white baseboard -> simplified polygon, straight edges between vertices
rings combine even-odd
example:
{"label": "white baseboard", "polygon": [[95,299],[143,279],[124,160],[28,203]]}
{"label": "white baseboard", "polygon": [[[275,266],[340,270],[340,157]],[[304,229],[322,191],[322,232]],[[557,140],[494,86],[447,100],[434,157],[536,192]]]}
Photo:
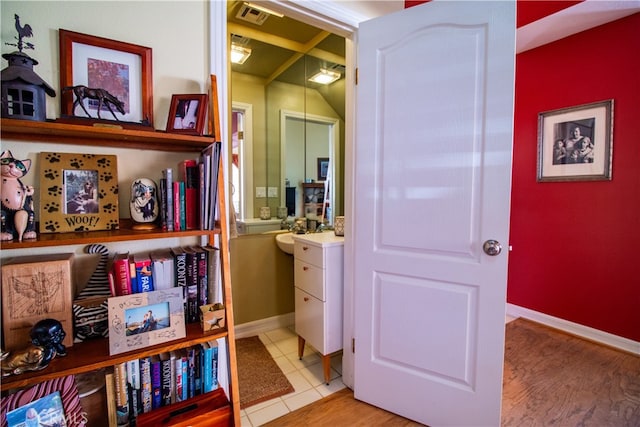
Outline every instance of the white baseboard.
{"label": "white baseboard", "polygon": [[592,328],[542,313],[512,304],[507,304],[507,315],[514,317],[522,317],[553,328],[593,341],[635,354],[640,356],[640,342],[635,341]]}
{"label": "white baseboard", "polygon": [[294,312],[286,314],[241,324],[235,326],[235,338],[242,338],[257,335],[272,330],[280,328],[286,328],[294,325]]}

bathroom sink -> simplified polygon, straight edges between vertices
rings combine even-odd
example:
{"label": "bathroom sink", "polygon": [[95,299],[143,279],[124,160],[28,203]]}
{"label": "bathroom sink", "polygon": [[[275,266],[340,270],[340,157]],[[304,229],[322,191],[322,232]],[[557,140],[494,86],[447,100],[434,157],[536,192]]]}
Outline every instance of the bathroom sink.
{"label": "bathroom sink", "polygon": [[275,238],[277,246],[284,252],[288,254],[293,255],[294,251],[294,244],[293,233],[288,232],[286,233],[282,233],[276,234]]}

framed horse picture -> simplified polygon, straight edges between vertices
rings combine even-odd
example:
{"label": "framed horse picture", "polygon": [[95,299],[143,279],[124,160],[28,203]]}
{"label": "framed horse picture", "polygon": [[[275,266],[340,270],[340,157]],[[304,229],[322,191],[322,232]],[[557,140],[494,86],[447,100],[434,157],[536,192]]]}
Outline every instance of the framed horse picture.
{"label": "framed horse picture", "polygon": [[60,61],[61,112],[63,118],[75,117],[94,120],[117,122],[121,124],[134,124],[153,128],[152,67],[152,48],[59,29]]}

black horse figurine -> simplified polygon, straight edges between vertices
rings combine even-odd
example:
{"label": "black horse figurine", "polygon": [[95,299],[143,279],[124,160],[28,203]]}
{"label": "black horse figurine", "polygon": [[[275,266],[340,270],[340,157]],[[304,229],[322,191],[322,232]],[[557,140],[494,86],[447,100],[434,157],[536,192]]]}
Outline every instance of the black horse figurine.
{"label": "black horse figurine", "polygon": [[70,90],[73,91],[76,98],[73,104],[72,111],[75,111],[75,106],[80,105],[89,118],[91,116],[83,104],[84,99],[90,99],[97,100],[98,102],[97,114],[99,119],[101,119],[100,112],[104,104],[114,117],[116,121],[119,121],[111,107],[112,104],[121,114],[125,114],[124,107],[124,103],[104,89],[98,88],[91,88],[82,85],[70,86],[63,88],[63,93]]}

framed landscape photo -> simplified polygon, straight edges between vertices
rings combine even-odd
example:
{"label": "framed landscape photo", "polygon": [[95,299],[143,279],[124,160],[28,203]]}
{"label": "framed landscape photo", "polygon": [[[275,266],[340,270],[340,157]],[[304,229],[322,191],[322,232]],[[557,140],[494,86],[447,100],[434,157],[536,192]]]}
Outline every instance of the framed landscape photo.
{"label": "framed landscape photo", "polygon": [[109,298],[108,303],[109,338],[109,354],[113,355],[167,342],[176,339],[184,338],[186,335],[182,287],[178,286],[170,289],[139,293]]}
{"label": "framed landscape photo", "polygon": [[608,100],[588,104],[539,113],[538,124],[538,167],[537,182],[554,181],[578,181],[611,180],[612,172],[613,126],[613,100]]}
{"label": "framed landscape photo", "polygon": [[116,155],[83,154],[43,152],[39,154],[40,176],[39,188],[40,194],[39,217],[39,233],[76,232],[119,229],[117,159]]}
{"label": "framed landscape photo", "polygon": [[208,105],[208,94],[182,94],[180,95],[173,95],[169,112],[166,131],[170,133],[179,133],[191,135],[202,136],[205,128],[205,121]]}
{"label": "framed landscape photo", "polygon": [[[153,127],[152,70],[152,49],[128,43],[59,29],[60,64],[61,114],[67,116],[73,116],[76,108],[81,117],[84,112],[74,104],[73,91],[64,88],[82,85],[94,89],[104,89],[124,103],[124,114],[116,113],[117,121],[130,122]],[[86,109],[97,118],[98,100],[86,99],[82,102]],[[103,120],[116,121],[103,104]]]}

